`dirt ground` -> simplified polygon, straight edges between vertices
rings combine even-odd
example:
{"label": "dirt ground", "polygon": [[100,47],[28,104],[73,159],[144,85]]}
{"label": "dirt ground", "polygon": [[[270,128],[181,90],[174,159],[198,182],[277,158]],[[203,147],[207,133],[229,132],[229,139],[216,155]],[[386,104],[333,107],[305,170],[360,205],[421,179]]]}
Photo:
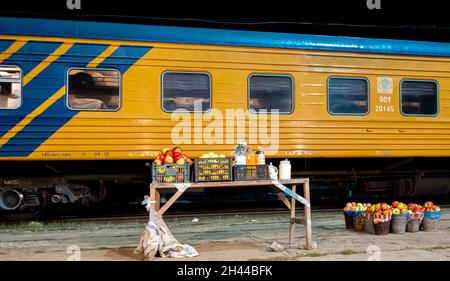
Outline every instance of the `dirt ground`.
{"label": "dirt ground", "polygon": [[[337,260],[395,260],[450,260],[450,209],[444,208],[438,231],[400,234],[390,234],[386,236],[379,236],[361,233],[345,229],[342,211],[312,211],[313,239],[317,246],[313,251],[306,251],[301,248],[305,241],[304,226],[296,225],[296,239],[293,245],[288,245],[288,213],[268,214],[205,216],[198,215],[199,222],[192,222],[193,216],[168,217],[165,220],[173,234],[180,242],[194,246],[199,253],[198,257],[185,259],[190,260]],[[136,219],[111,222],[88,222],[46,223],[34,222],[18,224],[0,224],[0,260],[142,260],[141,256],[132,253],[137,244],[144,229],[145,219]],[[269,248],[273,241],[285,246],[284,251],[274,252]],[[157,258],[157,261],[171,261],[179,259]]]}

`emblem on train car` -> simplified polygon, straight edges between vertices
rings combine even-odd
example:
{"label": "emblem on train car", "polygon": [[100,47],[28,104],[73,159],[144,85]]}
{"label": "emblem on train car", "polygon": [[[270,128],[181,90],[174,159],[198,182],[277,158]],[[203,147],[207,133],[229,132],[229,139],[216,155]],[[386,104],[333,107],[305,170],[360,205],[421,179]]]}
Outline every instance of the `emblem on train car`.
{"label": "emblem on train car", "polygon": [[66,4],[68,9],[71,10],[75,10],[73,9],[80,10],[81,8],[81,0],[67,0]]}
{"label": "emblem on train car", "polygon": [[381,94],[392,94],[393,92],[393,82],[392,78],[388,77],[377,77],[377,92]]}

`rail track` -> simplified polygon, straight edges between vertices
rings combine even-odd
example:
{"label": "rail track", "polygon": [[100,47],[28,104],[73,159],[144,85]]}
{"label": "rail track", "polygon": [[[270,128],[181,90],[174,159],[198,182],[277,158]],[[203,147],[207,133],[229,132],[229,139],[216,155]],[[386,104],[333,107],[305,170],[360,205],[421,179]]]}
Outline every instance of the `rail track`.
{"label": "rail track", "polygon": [[[186,211],[180,212],[181,211],[168,212],[163,216],[167,218],[175,218],[173,217],[184,218],[190,217],[194,218],[197,216],[206,217],[229,216],[273,215],[289,214],[289,210],[281,207],[279,208],[271,208],[249,209],[239,209],[228,211],[216,211],[212,212],[200,211]],[[148,213],[142,212],[138,213],[134,213],[121,215],[103,215],[90,217],[68,216],[62,216],[56,219],[45,220],[46,223],[54,223],[56,222],[61,223],[68,222],[77,223],[83,223],[87,222],[92,223],[118,222],[131,221],[137,221],[142,220],[143,222],[147,221],[149,216]],[[340,208],[334,208],[327,206],[318,206],[312,211],[319,211],[324,213],[329,212],[337,212],[341,210]],[[442,208],[450,208],[450,204],[446,205],[441,205]]]}

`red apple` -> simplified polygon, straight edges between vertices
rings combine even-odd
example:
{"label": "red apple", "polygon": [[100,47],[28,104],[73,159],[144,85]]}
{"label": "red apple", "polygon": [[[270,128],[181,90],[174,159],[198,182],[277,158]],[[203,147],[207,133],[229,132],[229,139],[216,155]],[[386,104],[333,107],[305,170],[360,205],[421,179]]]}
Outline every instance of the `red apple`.
{"label": "red apple", "polygon": [[173,153],[180,153],[181,154],[182,153],[182,149],[179,147],[174,147],[172,150]]}
{"label": "red apple", "polygon": [[397,207],[399,202],[397,201],[395,201],[392,203],[392,207],[395,208]]}
{"label": "red apple", "polygon": [[174,163],[173,157],[169,155],[166,155],[165,160],[164,158],[164,163],[166,164],[170,164]]}
{"label": "red apple", "polygon": [[173,152],[170,150],[169,150],[165,152],[165,157],[169,156],[172,157],[173,157]]}
{"label": "red apple", "polygon": [[161,162],[164,163],[165,154],[164,156],[164,154],[160,154],[158,157]]}
{"label": "red apple", "polygon": [[180,159],[182,159],[182,155],[180,153],[176,152],[173,153],[173,158],[175,162],[179,160]]}

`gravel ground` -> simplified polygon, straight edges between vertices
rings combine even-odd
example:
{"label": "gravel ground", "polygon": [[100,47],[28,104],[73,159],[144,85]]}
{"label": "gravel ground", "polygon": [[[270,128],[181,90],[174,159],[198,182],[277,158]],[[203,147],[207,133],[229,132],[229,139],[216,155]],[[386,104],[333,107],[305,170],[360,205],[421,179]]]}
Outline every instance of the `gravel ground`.
{"label": "gravel ground", "polygon": [[[272,215],[266,214],[206,216],[196,216],[200,221],[193,223],[190,216],[166,218],[166,222],[175,237],[181,242],[194,246],[200,255],[189,260],[393,260],[450,260],[450,209],[443,209],[438,231],[400,234],[390,234],[386,236],[378,236],[346,230],[341,211],[312,211],[313,239],[318,247],[310,252],[300,248],[304,243],[304,227],[298,224],[296,228],[296,239],[293,245],[288,245],[288,213]],[[141,256],[132,254],[144,229],[145,219],[111,221],[109,222],[88,222],[46,223],[34,222],[18,224],[0,224],[0,260],[72,260],[80,258],[82,260],[142,260]],[[276,242],[286,247],[283,251],[275,252],[270,249],[271,242]],[[167,258],[157,258],[156,261],[175,260]]]}

